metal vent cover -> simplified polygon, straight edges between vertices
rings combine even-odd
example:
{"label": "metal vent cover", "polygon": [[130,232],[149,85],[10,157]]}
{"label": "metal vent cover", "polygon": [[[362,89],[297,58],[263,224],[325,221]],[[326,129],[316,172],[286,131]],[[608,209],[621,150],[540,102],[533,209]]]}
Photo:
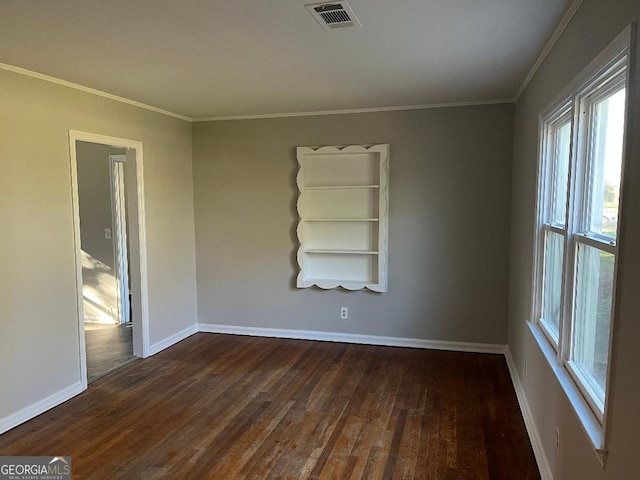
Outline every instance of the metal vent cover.
{"label": "metal vent cover", "polygon": [[317,3],[305,5],[307,9],[321,26],[326,30],[347,27],[362,26],[349,4],[343,0],[338,1]]}

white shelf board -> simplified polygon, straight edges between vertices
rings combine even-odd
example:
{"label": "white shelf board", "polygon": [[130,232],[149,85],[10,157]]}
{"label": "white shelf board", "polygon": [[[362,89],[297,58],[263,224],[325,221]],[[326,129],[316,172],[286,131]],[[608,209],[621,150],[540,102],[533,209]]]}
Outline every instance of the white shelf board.
{"label": "white shelf board", "polygon": [[363,288],[363,284],[367,284],[374,283],[374,280],[370,278],[366,279],[356,280],[351,280],[347,281],[338,279],[312,278],[302,280],[310,285],[314,285],[335,284],[342,286],[350,286],[355,287],[359,289]]}
{"label": "white shelf board", "polygon": [[378,189],[380,186],[376,184],[374,185],[332,185],[310,186],[303,186],[302,189],[305,190],[326,190],[349,189]]}
{"label": "white shelf board", "polygon": [[311,222],[377,222],[380,220],[377,218],[304,218],[300,220]]}
{"label": "white shelf board", "polygon": [[305,249],[303,253],[316,254],[344,254],[367,255],[378,255],[378,252],[373,250],[361,250],[339,249]]}

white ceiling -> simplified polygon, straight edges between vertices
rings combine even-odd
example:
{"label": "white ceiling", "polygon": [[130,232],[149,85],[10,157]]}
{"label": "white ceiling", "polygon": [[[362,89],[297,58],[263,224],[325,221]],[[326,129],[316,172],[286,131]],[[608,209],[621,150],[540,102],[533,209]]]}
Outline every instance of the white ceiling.
{"label": "white ceiling", "polygon": [[193,118],[239,116],[512,99],[569,6],[570,0],[348,0],[364,27],[325,31],[304,8],[311,0],[0,0],[0,62],[72,82]]}

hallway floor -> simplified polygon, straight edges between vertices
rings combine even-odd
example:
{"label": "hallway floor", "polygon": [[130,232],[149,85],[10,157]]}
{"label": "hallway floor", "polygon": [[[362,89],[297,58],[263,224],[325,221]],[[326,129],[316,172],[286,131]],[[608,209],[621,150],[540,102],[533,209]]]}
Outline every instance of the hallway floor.
{"label": "hallway floor", "polygon": [[132,341],[132,328],[130,324],[116,325],[85,323],[85,331],[87,364],[88,382],[90,383],[134,359]]}

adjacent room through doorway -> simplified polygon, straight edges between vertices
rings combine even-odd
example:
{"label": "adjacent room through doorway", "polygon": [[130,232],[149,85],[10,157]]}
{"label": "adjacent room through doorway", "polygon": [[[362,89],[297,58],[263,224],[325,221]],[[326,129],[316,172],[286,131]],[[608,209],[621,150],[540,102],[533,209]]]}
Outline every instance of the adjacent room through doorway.
{"label": "adjacent room through doorway", "polygon": [[82,300],[88,382],[90,383],[134,359],[133,348],[133,331],[131,319],[129,251],[128,242],[127,202],[125,192],[125,167],[128,149],[81,141],[76,141],[76,150],[82,267]]}

